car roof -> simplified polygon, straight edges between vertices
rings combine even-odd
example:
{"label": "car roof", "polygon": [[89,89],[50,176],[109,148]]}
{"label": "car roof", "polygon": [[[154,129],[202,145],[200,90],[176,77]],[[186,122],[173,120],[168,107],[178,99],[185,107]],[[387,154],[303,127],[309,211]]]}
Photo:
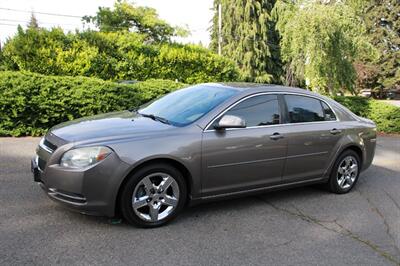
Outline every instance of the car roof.
{"label": "car roof", "polygon": [[218,83],[211,83],[201,84],[203,85],[213,87],[222,87],[236,90],[244,92],[251,94],[251,93],[268,92],[279,92],[298,93],[307,94],[317,96],[322,96],[320,95],[315,93],[304,89],[279,85],[271,84],[252,83],[242,82],[231,82],[223,83],[225,82],[222,82]]}
{"label": "car roof", "polygon": [[[252,83],[240,82],[230,82],[228,83],[220,82],[218,83],[210,83],[198,84],[201,86],[208,86],[208,87],[232,89],[238,91],[237,95],[236,95],[232,101],[236,101],[238,98],[245,97],[255,94],[268,92],[287,93],[299,94],[312,96],[316,98],[324,101],[328,103],[334,110],[341,120],[346,121],[358,120],[357,116],[349,110],[329,97],[320,94],[304,89],[279,85],[271,84]],[[226,103],[229,105],[232,103]],[[206,127],[206,124],[202,125]],[[226,108],[227,106],[223,107]]]}

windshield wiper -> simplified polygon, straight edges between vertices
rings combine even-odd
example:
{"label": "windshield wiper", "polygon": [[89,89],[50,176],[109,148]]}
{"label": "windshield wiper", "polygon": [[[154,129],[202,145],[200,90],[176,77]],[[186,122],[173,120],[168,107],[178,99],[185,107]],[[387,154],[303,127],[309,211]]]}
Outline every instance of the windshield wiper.
{"label": "windshield wiper", "polygon": [[155,114],[147,114],[136,112],[139,114],[144,117],[147,117],[153,119],[153,120],[161,122],[165,124],[169,124],[169,125],[171,124],[170,121],[162,117],[154,115]]}

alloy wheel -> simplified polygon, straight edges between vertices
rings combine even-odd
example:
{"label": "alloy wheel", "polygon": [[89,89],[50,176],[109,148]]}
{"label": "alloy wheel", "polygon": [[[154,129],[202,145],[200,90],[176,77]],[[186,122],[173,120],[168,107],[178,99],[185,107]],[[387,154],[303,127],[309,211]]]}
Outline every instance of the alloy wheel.
{"label": "alloy wheel", "polygon": [[344,158],[339,164],[337,172],[337,182],[340,188],[345,189],[347,189],[352,186],[356,179],[359,171],[358,166],[357,159],[352,156],[349,155]]}
{"label": "alloy wheel", "polygon": [[178,205],[180,192],[177,181],[170,175],[165,173],[160,172],[150,174],[141,179],[136,186],[133,192],[132,199],[132,207],[136,215],[141,219],[148,222],[157,222],[167,217],[175,210]]}

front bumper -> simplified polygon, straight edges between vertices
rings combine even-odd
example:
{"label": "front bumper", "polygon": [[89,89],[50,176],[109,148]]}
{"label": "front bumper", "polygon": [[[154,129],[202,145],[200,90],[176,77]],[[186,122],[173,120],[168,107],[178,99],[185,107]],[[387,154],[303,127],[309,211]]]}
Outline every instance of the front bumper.
{"label": "front bumper", "polygon": [[85,214],[106,216],[113,217],[115,214],[115,206],[119,188],[128,170],[128,165],[121,161],[116,154],[111,154],[105,160],[91,167],[83,169],[70,169],[62,167],[57,164],[50,164],[46,165],[45,169],[40,169],[37,156],[31,160],[31,167],[34,181],[39,183],[40,186],[51,199],[71,209]]}

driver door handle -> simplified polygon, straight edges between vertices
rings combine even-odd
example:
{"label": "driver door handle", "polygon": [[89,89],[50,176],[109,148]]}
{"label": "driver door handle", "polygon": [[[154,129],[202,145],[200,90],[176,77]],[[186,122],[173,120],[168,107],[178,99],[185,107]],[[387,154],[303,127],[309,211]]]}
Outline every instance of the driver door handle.
{"label": "driver door handle", "polygon": [[271,136],[270,134],[270,139],[273,140],[278,140],[284,138],[284,136],[277,132],[273,133]]}
{"label": "driver door handle", "polygon": [[334,128],[331,130],[330,129],[330,133],[333,135],[339,134],[343,131],[342,130]]}

